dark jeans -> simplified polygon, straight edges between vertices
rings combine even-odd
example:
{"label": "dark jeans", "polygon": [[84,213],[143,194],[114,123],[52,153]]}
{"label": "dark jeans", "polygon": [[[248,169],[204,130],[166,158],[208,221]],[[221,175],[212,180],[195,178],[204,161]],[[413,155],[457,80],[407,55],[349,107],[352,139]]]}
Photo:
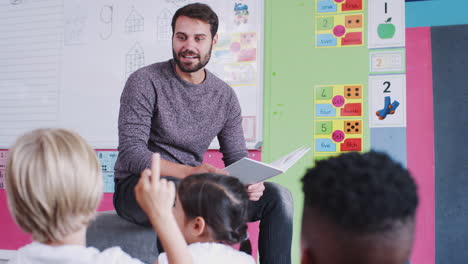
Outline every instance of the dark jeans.
{"label": "dark jeans", "polygon": [[[260,229],[258,246],[260,258],[260,263],[275,264],[291,264],[291,252],[293,213],[293,201],[290,192],[285,188],[275,183],[265,182],[265,191],[259,201],[249,203],[249,220],[253,222],[260,220]],[[139,179],[139,175],[133,175],[123,179],[115,181],[114,206],[118,214],[123,218],[138,225],[149,226],[151,225],[148,218],[136,202],[134,188]],[[179,179],[172,177],[163,177],[178,183]]]}

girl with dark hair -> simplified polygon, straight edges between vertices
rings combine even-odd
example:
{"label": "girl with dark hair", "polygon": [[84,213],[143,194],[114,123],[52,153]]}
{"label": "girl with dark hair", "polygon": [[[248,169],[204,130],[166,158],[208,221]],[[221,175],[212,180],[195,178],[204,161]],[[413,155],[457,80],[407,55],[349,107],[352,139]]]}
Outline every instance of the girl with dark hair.
{"label": "girl with dark hair", "polygon": [[[230,245],[242,242],[247,239],[248,203],[249,199],[243,184],[236,178],[224,175],[207,173],[191,175],[185,178],[178,183],[177,194],[175,200],[175,205],[172,210],[167,206],[160,207],[156,212],[149,210],[147,213],[152,223],[161,227],[156,230],[166,252],[159,255],[158,264],[173,263],[174,254],[180,255],[185,253],[192,257],[192,263],[197,264],[221,263],[228,264],[255,264],[254,260],[250,255],[233,249]],[[167,180],[156,177],[149,177],[159,173],[146,170],[141,174],[140,183],[136,187],[136,197],[143,210],[149,209],[159,203],[158,198],[166,200],[173,195],[162,195],[172,193],[173,184],[167,184]],[[157,185],[157,189],[149,188],[144,188],[144,181],[151,182],[154,178],[163,183]],[[188,244],[188,254],[186,244],[176,243],[172,240],[180,235],[180,231]],[[169,219],[164,226],[160,222]],[[174,227],[175,221],[181,231]],[[147,187],[152,185],[148,182]]]}

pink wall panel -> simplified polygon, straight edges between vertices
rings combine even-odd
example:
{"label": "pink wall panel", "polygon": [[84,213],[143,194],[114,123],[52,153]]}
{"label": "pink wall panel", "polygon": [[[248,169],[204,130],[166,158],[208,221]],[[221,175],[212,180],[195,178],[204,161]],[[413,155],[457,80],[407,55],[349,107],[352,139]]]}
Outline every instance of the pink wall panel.
{"label": "pink wall panel", "polygon": [[20,247],[26,244],[31,242],[31,236],[22,232],[17,226],[9,213],[7,205],[7,201],[6,192],[3,188],[0,191],[0,249],[15,250]]}
{"label": "pink wall panel", "polygon": [[[2,189],[0,193],[0,249],[15,250],[22,246],[31,242],[31,236],[28,234],[22,232],[18,226],[17,226],[9,213],[7,206],[7,202],[6,191]],[[101,211],[114,210],[112,199],[113,193],[104,194],[100,205],[98,210]]]}
{"label": "pink wall panel", "polygon": [[431,32],[429,27],[423,27],[421,28],[407,28],[406,33],[407,67],[407,134],[408,168],[415,178],[418,185],[418,189],[420,202],[416,218],[416,235],[415,242],[411,259],[411,264],[435,264],[435,179],[434,156],[434,132],[433,109],[432,66]]}

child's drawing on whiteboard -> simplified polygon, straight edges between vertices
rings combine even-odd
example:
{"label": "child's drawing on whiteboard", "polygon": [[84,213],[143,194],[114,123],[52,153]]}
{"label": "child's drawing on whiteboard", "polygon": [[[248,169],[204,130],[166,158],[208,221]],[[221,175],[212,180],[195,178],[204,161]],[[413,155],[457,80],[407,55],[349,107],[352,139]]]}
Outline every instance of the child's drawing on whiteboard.
{"label": "child's drawing on whiteboard", "polygon": [[255,141],[256,139],[256,117],[254,116],[242,116],[242,124],[244,135],[245,140],[248,141]]}
{"label": "child's drawing on whiteboard", "polygon": [[187,4],[189,4],[189,0],[164,0],[167,2],[165,3],[170,3],[175,5],[178,8],[183,6]]}
{"label": "child's drawing on whiteboard", "polygon": [[64,6],[64,45],[79,45],[84,44],[84,36],[87,22],[88,18],[87,9],[84,4],[83,4],[78,1],[68,1]]}
{"label": "child's drawing on whiteboard", "polygon": [[256,51],[257,41],[256,32],[242,32],[237,34],[232,38],[236,40],[231,43],[230,50],[233,53],[237,55],[237,61],[256,61]]}
{"label": "child's drawing on whiteboard", "polygon": [[127,77],[136,70],[144,66],[145,64],[144,51],[140,44],[141,43],[136,42],[126,55],[126,75]]}
{"label": "child's drawing on whiteboard", "polygon": [[125,22],[125,32],[140,32],[144,31],[144,17],[133,8],[132,9],[130,13]]}
{"label": "child's drawing on whiteboard", "polygon": [[13,5],[18,5],[23,3],[23,0],[10,0],[10,4]]}
{"label": "child's drawing on whiteboard", "polygon": [[157,37],[159,41],[164,40],[170,40],[172,35],[171,22],[172,14],[168,9],[164,9],[158,14],[157,21]]}
{"label": "child's drawing on whiteboard", "polygon": [[105,5],[101,8],[99,17],[103,27],[104,27],[101,31],[99,35],[102,40],[106,40],[110,38],[112,35],[113,29],[113,25],[114,9],[112,5]]}
{"label": "child's drawing on whiteboard", "polygon": [[247,24],[248,22],[249,13],[248,8],[249,8],[248,5],[241,2],[236,2],[234,5],[234,11],[235,15],[234,22],[236,25]]}
{"label": "child's drawing on whiteboard", "polygon": [[251,84],[255,83],[257,71],[255,67],[250,63],[235,63],[231,64],[226,64],[224,67],[224,76],[223,80],[231,85],[240,85]]}

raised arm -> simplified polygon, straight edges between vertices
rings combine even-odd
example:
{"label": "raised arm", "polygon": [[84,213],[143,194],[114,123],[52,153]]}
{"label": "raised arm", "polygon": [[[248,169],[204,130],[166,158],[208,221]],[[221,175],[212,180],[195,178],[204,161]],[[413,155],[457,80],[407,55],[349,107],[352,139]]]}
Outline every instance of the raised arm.
{"label": "raised arm", "polygon": [[172,212],[172,208],[175,200],[175,186],[173,182],[160,179],[160,158],[159,154],[153,154],[151,170],[147,169],[142,172],[140,179],[135,188],[136,199],[141,207],[148,216],[167,254],[168,262],[172,264],[192,264],[192,259],[187,244],[179,228]]}

